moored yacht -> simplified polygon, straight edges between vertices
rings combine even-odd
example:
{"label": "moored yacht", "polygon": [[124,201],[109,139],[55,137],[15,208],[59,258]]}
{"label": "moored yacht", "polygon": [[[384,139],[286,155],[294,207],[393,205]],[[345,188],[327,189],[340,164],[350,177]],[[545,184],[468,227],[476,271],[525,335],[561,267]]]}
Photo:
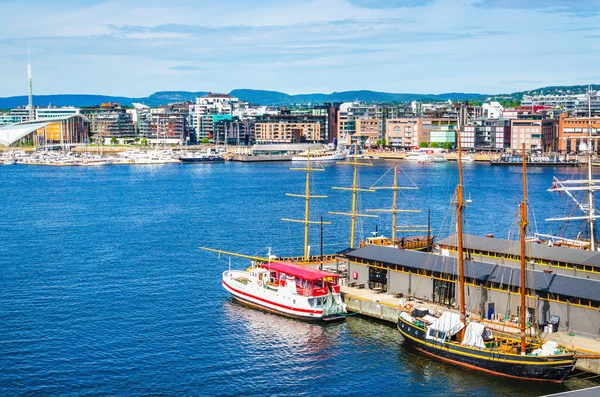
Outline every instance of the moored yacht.
{"label": "moored yacht", "polygon": [[338,282],[339,275],[288,262],[269,262],[261,264],[255,263],[246,270],[228,270],[223,273],[222,280],[223,287],[237,300],[248,305],[264,310],[299,319],[313,321],[330,321],[343,319],[346,312],[346,306],[342,301]]}
{"label": "moored yacht", "polygon": [[[310,159],[314,161],[324,162],[333,161],[341,161],[345,159],[346,155],[341,152],[329,150],[320,151],[310,151]],[[300,153],[292,157],[292,161],[297,162],[307,162],[309,155],[308,151],[306,152]]]}
{"label": "moored yacht", "polygon": [[430,155],[426,153],[417,151],[413,152],[409,152],[405,159],[405,160],[413,162],[424,163],[432,162],[434,158]]}

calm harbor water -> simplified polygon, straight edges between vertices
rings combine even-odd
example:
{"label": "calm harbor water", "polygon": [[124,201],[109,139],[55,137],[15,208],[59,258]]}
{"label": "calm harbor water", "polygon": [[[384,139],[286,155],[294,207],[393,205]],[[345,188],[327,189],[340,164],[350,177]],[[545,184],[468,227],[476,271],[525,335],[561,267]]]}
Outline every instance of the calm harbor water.
{"label": "calm harbor water", "polygon": [[[289,171],[290,164],[226,164],[99,167],[51,167],[18,166],[0,167],[0,259],[0,394],[5,395],[278,395],[330,396],[334,395],[535,396],[589,386],[588,382],[573,382],[561,386],[521,382],[475,373],[434,361],[406,347],[395,328],[358,317],[349,317],[345,322],[323,326],[304,323],[249,309],[233,303],[220,285],[220,275],[229,266],[226,259],[197,249],[200,245],[265,256],[269,245],[277,255],[302,253],[302,225],[283,223],[281,217],[303,217],[303,200],[285,197],[285,192],[303,193],[304,173]],[[469,164],[465,166],[466,197],[472,200],[466,216],[467,232],[505,237],[511,231],[516,232],[518,203],[521,199],[521,169]],[[456,164],[414,165],[403,163],[399,183],[410,184],[408,177],[419,186],[419,191],[407,191],[400,200],[405,208],[431,209],[434,235],[445,235],[453,230],[450,204],[457,176]],[[349,166],[331,165],[312,179],[315,192],[330,196],[315,203],[313,215],[334,223],[324,229],[325,252],[332,252],[348,247],[349,220],[327,215],[327,211],[349,211],[350,194],[331,190],[331,186],[351,186],[352,170]],[[582,169],[531,169],[529,175],[532,226],[542,232],[559,232],[559,226],[544,222],[545,217],[569,214],[573,206],[563,197],[546,192],[554,175],[562,178],[581,175]],[[365,187],[377,182],[392,163],[382,161],[361,170],[360,183]],[[361,195],[360,208],[383,208],[391,206],[390,191]],[[360,224],[359,235],[367,236],[376,228],[389,236],[390,220],[386,216]],[[318,253],[318,227],[311,231],[312,253]],[[412,217],[410,222],[426,223],[425,212]],[[390,185],[392,176],[389,172],[378,185]],[[235,259],[231,267],[246,267],[248,262]]]}

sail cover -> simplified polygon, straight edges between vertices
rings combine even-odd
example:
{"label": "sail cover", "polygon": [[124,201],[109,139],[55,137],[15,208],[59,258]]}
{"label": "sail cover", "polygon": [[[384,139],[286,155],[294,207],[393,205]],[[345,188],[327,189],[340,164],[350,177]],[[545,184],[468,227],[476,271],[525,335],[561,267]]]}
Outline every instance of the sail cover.
{"label": "sail cover", "polygon": [[481,349],[485,348],[484,340],[483,340],[482,336],[484,332],[485,328],[484,324],[480,323],[474,323],[472,322],[467,325],[462,343],[464,345],[481,348]]}
{"label": "sail cover", "polygon": [[446,333],[451,336],[463,329],[464,325],[460,319],[460,315],[455,313],[448,312],[444,312],[441,316],[434,321],[429,327],[429,329],[437,330],[438,332],[442,332]]}

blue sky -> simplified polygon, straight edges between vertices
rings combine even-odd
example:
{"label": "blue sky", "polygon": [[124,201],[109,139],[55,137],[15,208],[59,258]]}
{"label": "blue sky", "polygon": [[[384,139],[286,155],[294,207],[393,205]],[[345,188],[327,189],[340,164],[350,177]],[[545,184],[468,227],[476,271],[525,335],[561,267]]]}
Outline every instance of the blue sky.
{"label": "blue sky", "polygon": [[600,1],[522,0],[301,0],[93,1],[58,0],[17,2],[4,0],[0,6],[1,96],[23,95],[27,92],[26,69],[28,44],[31,50],[35,94],[86,93],[131,96],[145,96],[159,90],[172,90],[228,92],[236,88],[277,90],[293,94],[364,89],[393,92],[438,93],[458,91],[463,92],[502,93],[553,85],[600,83]]}

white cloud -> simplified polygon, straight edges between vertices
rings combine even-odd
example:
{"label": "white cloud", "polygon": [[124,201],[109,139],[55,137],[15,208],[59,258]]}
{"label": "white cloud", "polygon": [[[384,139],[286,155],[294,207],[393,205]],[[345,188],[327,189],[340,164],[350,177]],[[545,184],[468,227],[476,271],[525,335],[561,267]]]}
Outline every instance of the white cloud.
{"label": "white cloud", "polygon": [[554,82],[596,75],[598,40],[594,39],[597,20],[580,16],[576,6],[566,9],[556,0],[552,12],[538,7],[504,7],[500,4],[444,0],[426,2],[383,0],[366,2],[361,0],[223,1],[180,1],[172,5],[161,1],[102,1],[83,6],[76,2],[60,0],[50,3],[4,4],[4,20],[0,28],[0,48],[4,56],[2,71],[7,78],[0,87],[2,96],[23,94],[27,45],[31,45],[36,93],[73,92],[139,96],[163,89],[210,90],[226,91],[237,87],[266,88],[295,93],[314,91],[329,92],[358,88],[402,92],[425,92],[464,91],[497,92],[523,89]]}

